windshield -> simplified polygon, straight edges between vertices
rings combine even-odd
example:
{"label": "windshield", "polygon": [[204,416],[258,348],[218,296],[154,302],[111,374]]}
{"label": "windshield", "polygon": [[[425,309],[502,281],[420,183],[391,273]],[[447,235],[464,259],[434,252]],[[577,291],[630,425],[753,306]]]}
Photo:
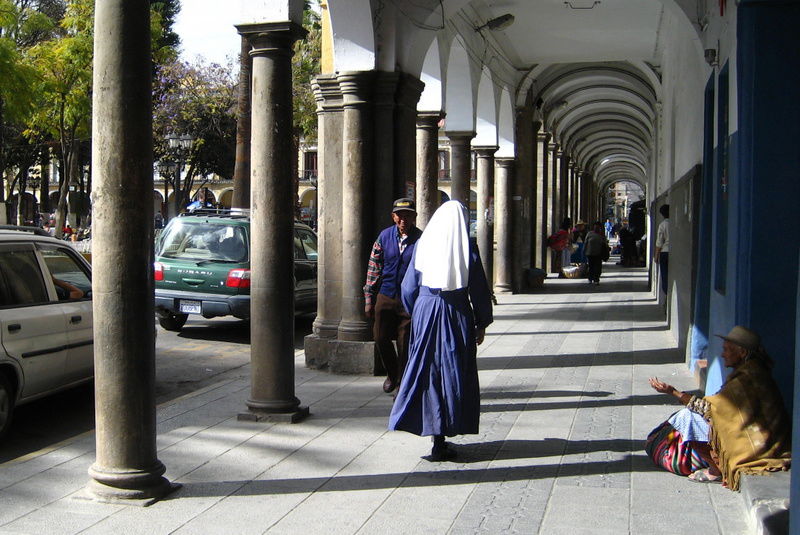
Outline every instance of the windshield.
{"label": "windshield", "polygon": [[160,247],[156,255],[162,257],[198,261],[244,262],[248,261],[248,253],[247,240],[243,227],[238,226],[209,223],[184,222],[176,219],[165,231],[160,243]]}

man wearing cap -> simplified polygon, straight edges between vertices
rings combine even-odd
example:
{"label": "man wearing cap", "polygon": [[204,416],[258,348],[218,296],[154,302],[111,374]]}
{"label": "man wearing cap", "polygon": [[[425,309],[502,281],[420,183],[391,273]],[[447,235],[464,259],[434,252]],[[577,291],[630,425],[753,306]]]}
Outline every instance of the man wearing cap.
{"label": "man wearing cap", "polygon": [[[422,232],[415,225],[416,218],[415,201],[409,198],[401,198],[394,201],[392,211],[393,225],[381,231],[372,248],[368,266],[366,283],[364,287],[366,316],[374,319],[373,333],[379,355],[387,372],[387,377],[383,384],[383,392],[390,393],[397,387],[402,377],[407,360],[410,325],[410,317],[405,310],[400,299],[400,286],[413,254],[414,247]],[[392,339],[397,339],[397,352],[394,346]]]}

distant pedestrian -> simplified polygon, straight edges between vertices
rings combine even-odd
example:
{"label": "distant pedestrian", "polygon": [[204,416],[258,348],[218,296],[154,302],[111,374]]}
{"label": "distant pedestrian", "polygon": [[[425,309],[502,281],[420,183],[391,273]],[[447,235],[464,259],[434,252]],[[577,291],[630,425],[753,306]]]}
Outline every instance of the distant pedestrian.
{"label": "distant pedestrian", "polygon": [[668,283],[669,247],[670,236],[669,227],[669,204],[664,204],[659,208],[659,212],[664,218],[658,227],[656,236],[654,260],[659,266],[661,281],[661,289],[666,296],[669,288]]}
{"label": "distant pedestrian", "polygon": [[606,237],[607,240],[611,240],[614,234],[614,226],[611,219],[607,219],[605,224],[604,226]]}
{"label": "distant pedestrian", "polygon": [[389,419],[389,429],[406,431],[421,436],[433,436],[433,445],[429,461],[452,460],[457,456],[455,450],[445,442],[445,437],[478,433],[480,406],[476,346],[483,341],[486,327],[492,322],[491,294],[475,242],[470,240],[468,232],[468,211],[459,201],[447,201],[435,212],[420,239],[402,285],[402,301],[412,318],[409,360]]}
{"label": "distant pedestrian", "polygon": [[[365,315],[369,318],[374,318],[373,333],[379,356],[387,372],[387,377],[383,384],[383,390],[387,393],[394,391],[400,381],[406,364],[408,352],[408,337],[411,319],[404,308],[400,299],[400,286],[413,254],[415,244],[421,235],[421,231],[415,225],[416,218],[415,201],[409,198],[401,198],[394,201],[392,211],[392,217],[394,224],[381,232],[373,245],[369,261],[366,283],[364,287],[365,305]],[[397,339],[397,351],[392,340]]]}
{"label": "distant pedestrian", "polygon": [[603,261],[608,259],[608,244],[603,233],[603,228],[600,222],[594,223],[591,231],[587,233],[584,249],[588,265],[588,280],[590,284],[599,285],[599,281],[602,273],[602,265]]}

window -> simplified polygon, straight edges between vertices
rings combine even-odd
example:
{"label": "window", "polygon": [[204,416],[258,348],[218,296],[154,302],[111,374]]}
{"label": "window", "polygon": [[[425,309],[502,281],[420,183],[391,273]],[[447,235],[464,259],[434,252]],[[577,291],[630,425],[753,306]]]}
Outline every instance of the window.
{"label": "window", "polygon": [[[54,280],[62,281],[81,290],[84,297],[89,297],[91,290],[91,280],[89,275],[68,251],[60,247],[45,245],[47,246],[40,246],[41,253],[50,273]],[[56,290],[60,300],[66,300],[70,298],[69,291],[63,286],[59,286],[56,282]]]}
{"label": "window", "polygon": [[247,241],[242,226],[196,223],[185,223],[178,221],[169,226],[167,233],[161,240],[158,256],[196,261],[212,261],[236,263],[246,262],[248,258]]}
{"label": "window", "polygon": [[296,237],[295,241],[297,246],[298,240],[307,260],[318,260],[317,240],[316,236],[312,233],[306,230],[296,230]]}
{"label": "window", "polygon": [[21,306],[49,302],[49,298],[35,253],[32,246],[18,245],[4,245],[0,250],[0,272],[2,276],[2,291],[0,296],[2,306]]}

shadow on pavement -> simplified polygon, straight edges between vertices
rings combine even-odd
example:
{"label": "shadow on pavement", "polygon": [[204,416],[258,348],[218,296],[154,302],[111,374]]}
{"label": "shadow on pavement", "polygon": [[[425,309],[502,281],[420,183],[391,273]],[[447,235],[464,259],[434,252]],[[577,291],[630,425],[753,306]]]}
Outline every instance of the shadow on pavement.
{"label": "shadow on pavement", "polygon": [[621,460],[559,464],[553,464],[475,469],[466,468],[458,459],[452,463],[430,463],[430,467],[454,466],[453,470],[443,468],[427,471],[327,477],[240,481],[184,482],[182,488],[170,496],[165,501],[196,497],[253,496],[265,495],[306,494],[317,492],[330,492],[442,486],[482,483],[552,479],[558,477],[657,471],[657,467],[642,461],[648,461],[642,456],[628,455]]}
{"label": "shadow on pavement", "polygon": [[478,357],[478,370],[495,370],[514,369],[565,368],[591,366],[613,366],[674,364],[683,362],[684,357],[681,351],[675,347],[670,349],[646,350],[627,352],[620,352],[581,354],[551,355],[530,355],[499,357]]}

